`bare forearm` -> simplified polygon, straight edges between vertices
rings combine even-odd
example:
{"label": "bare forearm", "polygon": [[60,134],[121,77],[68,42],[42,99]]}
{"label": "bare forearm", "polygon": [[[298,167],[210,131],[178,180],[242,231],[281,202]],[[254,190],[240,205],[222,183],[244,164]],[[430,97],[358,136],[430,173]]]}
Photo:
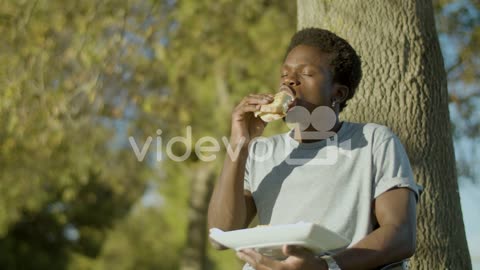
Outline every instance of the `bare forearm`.
{"label": "bare forearm", "polygon": [[248,149],[243,147],[237,159],[232,159],[227,153],[222,171],[218,181],[215,187],[210,201],[208,215],[208,223],[210,228],[216,227],[225,231],[239,229],[245,227],[247,213],[246,208],[246,204],[244,194],[243,181],[245,170],[245,165],[248,154]]}
{"label": "bare forearm", "polygon": [[353,269],[357,270],[366,269],[374,269],[377,267],[394,262],[400,261],[413,255],[415,248],[415,233],[410,230],[408,226],[399,226],[388,225],[378,228],[355,245],[348,249],[333,256],[342,270],[348,270]]}

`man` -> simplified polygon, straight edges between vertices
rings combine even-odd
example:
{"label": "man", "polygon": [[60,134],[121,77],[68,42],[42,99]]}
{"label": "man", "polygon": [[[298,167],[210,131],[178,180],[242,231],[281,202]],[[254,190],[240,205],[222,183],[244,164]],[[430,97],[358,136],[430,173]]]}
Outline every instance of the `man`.
{"label": "man", "polygon": [[[261,224],[283,224],[304,221],[318,223],[351,240],[352,244],[346,249],[331,256],[319,257],[304,248],[284,245],[283,252],[287,259],[278,262],[249,249],[238,251],[237,256],[249,264],[243,269],[258,269],[306,270],[337,269],[372,269],[413,256],[415,249],[416,227],[416,212],[415,205],[420,191],[414,181],[407,156],[397,137],[387,128],[381,125],[340,122],[337,115],[353,96],[361,78],[361,62],[355,51],[345,40],[326,30],[307,27],[293,36],[282,67],[280,84],[295,96],[295,106],[303,108],[314,115],[317,109],[328,107],[334,111],[334,122],[329,128],[335,135],[331,138],[312,138],[306,135],[319,130],[320,125],[312,123],[304,130],[298,126],[287,133],[274,136],[265,140],[253,140],[261,135],[266,124],[259,118],[254,117],[254,112],[259,111],[262,105],[272,103],[273,97],[268,94],[252,94],[244,98],[233,111],[230,141],[232,147],[241,147],[240,154],[237,159],[227,156],[220,176],[213,193],[209,207],[208,220],[210,228],[216,227],[226,231],[246,228],[257,213]],[[338,154],[333,160],[325,160],[333,137],[336,143],[334,147]],[[270,153],[269,157],[260,161],[253,158],[258,154]],[[292,108],[287,114],[287,120],[292,112]]]}

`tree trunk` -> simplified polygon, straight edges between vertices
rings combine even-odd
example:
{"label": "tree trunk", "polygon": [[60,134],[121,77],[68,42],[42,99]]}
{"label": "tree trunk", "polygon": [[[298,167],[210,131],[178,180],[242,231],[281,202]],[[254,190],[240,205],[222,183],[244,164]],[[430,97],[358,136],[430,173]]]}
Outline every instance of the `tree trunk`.
{"label": "tree trunk", "polygon": [[211,193],[215,177],[215,172],[213,164],[204,164],[197,164],[199,167],[193,170],[190,178],[191,180],[191,187],[189,203],[188,220],[187,238],[183,254],[180,265],[180,270],[205,270],[207,254],[206,250],[207,246],[207,224],[206,220],[209,200]]}
{"label": "tree trunk", "polygon": [[399,1],[389,0],[358,1],[346,0],[298,0],[298,29],[312,26],[325,28],[348,40],[362,57],[363,77],[360,87],[341,117],[350,121],[365,122],[373,122],[389,126],[400,138],[407,149],[414,172],[415,180],[425,188],[418,207],[417,251],[411,262],[412,269],[472,269],[465,234],[458,188],[448,106],[446,77],[434,21],[432,2],[425,0],[405,0]]}

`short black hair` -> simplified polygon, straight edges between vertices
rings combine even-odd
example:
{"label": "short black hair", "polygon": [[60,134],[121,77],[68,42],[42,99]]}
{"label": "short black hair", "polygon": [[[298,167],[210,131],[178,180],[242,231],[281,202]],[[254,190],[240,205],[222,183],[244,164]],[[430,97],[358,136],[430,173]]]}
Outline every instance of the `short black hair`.
{"label": "short black hair", "polygon": [[304,28],[296,33],[292,38],[286,52],[285,58],[292,49],[299,45],[305,45],[315,47],[325,53],[332,54],[333,58],[330,64],[333,69],[333,81],[340,84],[347,86],[349,90],[346,100],[340,104],[340,112],[346,107],[346,101],[352,98],[360,82],[362,76],[361,63],[360,57],[353,48],[346,40],[327,30],[318,28]]}

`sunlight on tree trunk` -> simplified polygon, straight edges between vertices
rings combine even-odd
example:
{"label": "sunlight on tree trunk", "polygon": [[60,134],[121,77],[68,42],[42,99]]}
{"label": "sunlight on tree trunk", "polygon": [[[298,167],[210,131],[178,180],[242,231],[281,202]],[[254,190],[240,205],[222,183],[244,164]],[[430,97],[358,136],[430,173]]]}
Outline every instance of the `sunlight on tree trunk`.
{"label": "sunlight on tree trunk", "polygon": [[418,207],[417,251],[411,262],[412,269],[472,269],[466,241],[458,188],[449,116],[447,86],[443,61],[435,28],[432,5],[430,1],[363,1],[337,0],[333,1],[297,0],[299,28],[314,26],[328,29],[347,39],[362,57],[363,79],[357,94],[348,105],[341,118],[361,122],[373,122],[389,126],[400,138],[407,149],[414,172],[415,180],[425,188]]}

